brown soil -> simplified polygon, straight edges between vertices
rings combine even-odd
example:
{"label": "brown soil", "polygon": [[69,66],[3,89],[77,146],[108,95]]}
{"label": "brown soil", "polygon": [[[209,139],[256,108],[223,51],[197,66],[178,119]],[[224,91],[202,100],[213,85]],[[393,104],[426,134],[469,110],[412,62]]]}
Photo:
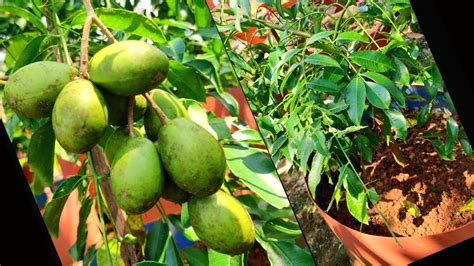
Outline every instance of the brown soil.
{"label": "brown soil", "polygon": [[[375,205],[384,215],[390,226],[397,236],[424,236],[452,230],[474,220],[474,211],[467,211],[456,217],[456,213],[470,198],[474,197],[474,160],[462,154],[462,150],[459,144],[455,147],[456,159],[452,161],[441,160],[431,142],[420,138],[420,135],[427,131],[434,132],[444,130],[446,121],[444,117],[435,117],[425,127],[416,127],[409,129],[409,134],[405,143],[397,141],[407,164],[404,168],[396,163],[389,148],[385,145],[374,151],[374,159],[372,164],[364,166],[365,170],[361,175],[364,182],[370,187],[374,187],[381,200]],[[361,231],[374,235],[391,236],[382,219],[373,206],[368,210],[369,220],[369,226],[363,226]],[[333,218],[354,229],[361,230],[361,224],[350,215],[344,202],[340,202],[338,210],[334,207],[328,212]],[[318,203],[325,209],[331,197],[333,188],[325,182],[318,187]],[[417,205],[422,215],[417,218],[407,213],[402,204],[405,199]]]}

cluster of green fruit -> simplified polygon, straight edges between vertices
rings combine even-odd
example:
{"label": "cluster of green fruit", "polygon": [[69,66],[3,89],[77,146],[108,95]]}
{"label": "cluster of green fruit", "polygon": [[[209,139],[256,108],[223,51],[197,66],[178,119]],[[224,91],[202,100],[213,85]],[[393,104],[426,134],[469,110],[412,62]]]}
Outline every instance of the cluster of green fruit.
{"label": "cluster of green fruit", "polygon": [[[180,204],[188,202],[190,222],[199,238],[209,247],[220,252],[233,255],[245,252],[253,245],[255,237],[254,225],[246,209],[233,197],[221,189],[226,171],[226,159],[221,145],[209,132],[189,119],[186,109],[174,95],[155,87],[167,77],[169,65],[167,56],[155,46],[139,41],[121,41],[104,48],[93,56],[89,63],[90,80],[79,78],[75,68],[65,64],[46,61],[33,63],[20,69],[10,77],[5,87],[5,96],[10,107],[20,114],[30,118],[52,117],[52,124],[56,139],[65,150],[76,153],[85,153],[97,145],[102,146],[111,167],[110,175],[112,192],[119,207],[131,214],[143,213],[153,207],[161,197]],[[143,117],[145,135],[137,128],[127,128],[129,96],[136,98],[133,112],[135,121]],[[143,93],[150,93],[149,104]],[[159,116],[157,109],[165,114],[165,119]]]}

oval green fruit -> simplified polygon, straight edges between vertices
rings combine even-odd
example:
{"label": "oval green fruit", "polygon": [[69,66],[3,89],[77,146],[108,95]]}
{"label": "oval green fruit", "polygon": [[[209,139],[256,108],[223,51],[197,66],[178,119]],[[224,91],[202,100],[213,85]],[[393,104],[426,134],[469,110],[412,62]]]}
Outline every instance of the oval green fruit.
{"label": "oval green fruit", "polygon": [[[173,119],[179,117],[183,117],[187,118],[188,114],[185,108],[179,101],[177,97],[172,94],[160,89],[155,89],[150,92],[151,97],[154,101],[166,115],[169,119]],[[144,119],[144,124],[147,136],[153,141],[157,140],[158,132],[161,126],[161,122],[152,107],[148,104]]]}
{"label": "oval green fruit", "polygon": [[164,181],[163,172],[159,156],[153,143],[149,140],[143,137],[136,137],[127,140],[119,149],[115,155],[112,165],[111,176],[111,189],[118,206],[130,214],[137,214],[145,212],[155,205],[162,193],[164,185]]}
{"label": "oval green fruit", "polygon": [[10,107],[16,112],[30,118],[50,117],[55,101],[59,94],[63,89],[78,73],[76,69],[66,64],[48,61],[43,61],[30,64],[21,68],[11,75],[5,86],[5,97]]}
{"label": "oval green fruit", "polygon": [[[127,127],[117,127],[111,134],[105,144],[105,148],[104,151],[106,156],[109,163],[110,164],[112,164],[114,159],[115,155],[121,146],[125,144],[128,139],[130,139],[129,133]],[[135,127],[134,129],[134,133],[135,131],[134,137],[137,136],[141,136],[141,134]]]}
{"label": "oval green fruit", "polygon": [[103,135],[105,130],[108,125],[108,113],[105,100],[99,90],[94,86],[92,82],[83,79],[79,79],[71,82],[66,85],[59,95],[55,103],[52,114],[52,118],[53,128],[57,139],[60,144],[66,151],[77,153],[83,153],[89,151],[93,146],[97,144]]}
{"label": "oval green fruit", "polygon": [[[129,99],[128,97],[112,94],[106,91],[102,91],[103,96],[106,100],[109,113],[109,124],[119,126],[126,125],[128,117],[128,107]],[[144,114],[146,110],[147,104],[145,97],[141,95],[135,95],[135,102],[133,110],[133,116],[135,121],[139,120]]]}
{"label": "oval green fruit", "polygon": [[95,83],[112,93],[123,96],[131,96],[145,93],[160,83],[166,78],[169,67],[168,57],[159,49],[152,45],[142,41],[130,40],[115,43],[102,49],[93,56],[90,62],[89,73],[91,80]]}
{"label": "oval green fruit", "polygon": [[203,198],[193,197],[188,201],[188,207],[190,223],[199,238],[210,248],[222,253],[232,255],[237,255],[246,252],[253,246],[255,239],[255,230],[253,222],[249,214],[239,201],[232,196],[220,190],[214,194]]}
{"label": "oval green fruit", "polygon": [[186,118],[176,118],[168,121],[165,125],[160,128],[158,136],[159,141],[157,145],[165,170],[175,184],[183,190],[193,195],[202,196],[207,196],[214,193],[219,189],[223,182],[226,168],[226,162],[224,152],[218,141],[206,130],[191,120]]}

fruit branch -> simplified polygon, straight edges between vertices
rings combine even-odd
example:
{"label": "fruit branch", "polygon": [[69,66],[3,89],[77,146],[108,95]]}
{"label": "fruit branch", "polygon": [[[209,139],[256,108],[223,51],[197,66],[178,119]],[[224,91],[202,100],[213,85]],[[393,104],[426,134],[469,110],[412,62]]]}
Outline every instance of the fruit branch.
{"label": "fruit branch", "polygon": [[80,68],[80,73],[82,78],[87,79],[89,78],[88,71],[88,55],[89,45],[88,41],[89,41],[90,30],[93,23],[97,25],[101,31],[107,38],[111,43],[115,43],[116,41],[112,34],[105,25],[98,17],[95,13],[93,8],[89,0],[81,0],[85,6],[86,12],[86,18],[84,23],[81,41],[81,45]]}
{"label": "fruit branch", "polygon": [[135,98],[136,97],[133,96],[129,97],[128,106],[128,114],[127,118],[128,132],[129,136],[132,137],[134,136],[133,124],[134,120],[134,112]]}
{"label": "fruit branch", "polygon": [[154,110],[158,117],[162,125],[166,124],[169,120],[169,119],[166,115],[154,101],[150,95],[149,93],[144,93],[143,95],[150,104],[153,110]]}
{"label": "fruit branch", "polygon": [[[111,189],[110,178],[102,178],[100,181],[100,187],[110,210],[111,216],[112,214],[111,220],[117,229],[119,238],[122,237],[131,232],[126,220],[126,216],[116,203]],[[103,152],[96,146],[91,151],[94,162],[94,166],[96,169],[98,175],[103,177],[108,176],[109,172],[109,166],[106,158]],[[141,256],[141,247],[134,246],[124,243],[121,244],[120,249],[125,265],[131,265],[134,263],[138,262]]]}

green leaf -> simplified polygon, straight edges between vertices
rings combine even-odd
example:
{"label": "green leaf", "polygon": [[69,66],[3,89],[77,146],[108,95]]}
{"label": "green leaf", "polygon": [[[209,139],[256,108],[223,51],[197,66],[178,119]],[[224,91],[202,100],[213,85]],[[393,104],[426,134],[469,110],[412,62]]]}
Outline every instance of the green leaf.
{"label": "green leaf", "polygon": [[14,15],[23,18],[35,26],[37,30],[44,34],[48,33],[46,26],[42,23],[41,19],[32,13],[25,9],[19,7],[15,5],[2,3],[2,5],[0,5],[0,11],[12,13]]}
{"label": "green leaf", "polygon": [[460,215],[461,213],[466,211],[470,211],[474,210],[474,198],[472,198],[468,200],[465,205],[462,206],[457,213],[456,216]]}
{"label": "green leaf", "polygon": [[229,112],[231,116],[237,117],[239,114],[239,104],[232,94],[228,93],[229,92],[224,92],[220,94],[215,91],[209,93],[214,97],[221,103],[224,105]]}
{"label": "green leaf", "polygon": [[51,235],[57,238],[58,236],[60,216],[68,198],[70,193],[80,184],[84,176],[74,176],[69,178],[62,182],[55,192],[51,201],[46,205],[44,214],[43,218],[48,229]]}
{"label": "green leaf", "polygon": [[35,62],[35,58],[38,56],[40,47],[47,35],[40,35],[38,36],[37,36],[28,43],[22,51],[20,55],[17,59],[14,68],[12,69],[12,73],[16,72],[16,71],[22,67],[27,65],[33,62]]}
{"label": "green leaf", "polygon": [[181,224],[180,218],[175,215],[169,215],[168,217],[175,228],[185,236],[188,240],[195,241],[199,241],[199,239],[194,230],[192,227],[186,227]]}
{"label": "green leaf", "polygon": [[[152,20],[143,15],[138,14],[135,12],[123,9],[113,8],[95,8],[95,12],[97,15],[107,27],[111,29],[123,31],[127,33],[150,39],[157,43],[165,43],[167,40],[160,27]],[[77,25],[83,25],[86,17],[85,12],[82,12],[76,16],[71,23],[72,26]]]}
{"label": "green leaf", "polygon": [[28,164],[35,176],[38,180],[42,186],[51,186],[53,182],[53,178],[55,149],[55,137],[51,122],[48,122],[40,128],[35,131],[32,136],[30,142],[28,152]]}
{"label": "green leaf", "polygon": [[349,32],[345,32],[339,33],[336,39],[336,41],[358,41],[364,43],[368,43],[369,41],[367,37],[357,32],[353,31],[347,31]]}
{"label": "green leaf", "polygon": [[309,45],[314,43],[320,40],[328,37],[334,34],[334,31],[324,31],[317,33],[312,36],[308,39],[307,38],[306,44]]}
{"label": "green leaf", "polygon": [[384,110],[385,115],[387,116],[390,122],[391,126],[391,127],[395,129],[395,139],[405,139],[407,136],[407,122],[403,114],[398,111],[390,109],[386,110]]}
{"label": "green leaf", "polygon": [[287,239],[285,240],[291,240],[300,237],[302,233],[297,222],[292,221],[287,219],[276,218],[265,222],[262,228],[266,239],[274,239],[275,241]]}
{"label": "green leaf", "polygon": [[208,249],[208,254],[209,266],[239,266],[244,265],[244,256],[240,255],[232,256],[225,254],[223,254],[209,248]]}
{"label": "green leaf", "polygon": [[78,257],[77,256],[77,260],[82,260],[84,257],[85,250],[88,232],[88,229],[87,220],[91,211],[91,208],[93,204],[93,201],[89,196],[82,201],[82,205],[80,210],[79,213],[79,223],[77,229],[77,237],[75,245]]}
{"label": "green leaf", "polygon": [[162,218],[158,221],[153,223],[146,237],[145,248],[144,246],[145,259],[160,262],[165,262],[165,257],[166,249],[169,243],[170,233],[168,225]]}
{"label": "green leaf", "polygon": [[83,259],[83,265],[86,266],[90,266],[96,255],[96,250],[94,245],[91,245],[88,249]]}
{"label": "green leaf", "polygon": [[187,98],[194,99],[198,101],[205,102],[206,98],[205,90],[199,76],[192,67],[186,66],[176,61],[171,60],[169,66],[169,70],[167,78],[169,82],[177,88],[176,95],[181,98]]}
{"label": "green leaf", "polygon": [[310,253],[306,250],[301,248],[294,243],[283,241],[268,241],[260,236],[260,234],[257,234],[256,238],[262,247],[267,251],[267,255],[271,265],[284,265],[288,266],[307,265],[314,265],[314,262]]}
{"label": "green leaf", "polygon": [[329,150],[326,142],[326,138],[324,134],[319,130],[317,130],[317,131],[313,133],[313,138],[315,147],[318,152],[325,156],[329,156]]}
{"label": "green leaf", "polygon": [[[121,243],[116,239],[118,238],[114,238],[108,241],[108,250],[110,251],[112,262],[113,260],[113,265],[111,266],[123,266],[124,264],[121,258],[120,253],[120,249]],[[101,245],[101,246],[96,252],[96,265],[110,265],[108,253],[106,245]]]}
{"label": "green leaf", "polygon": [[360,134],[358,134],[355,139],[357,146],[361,154],[362,158],[362,160],[368,162],[372,162],[372,149],[370,144],[370,140],[365,136]]}
{"label": "green leaf", "polygon": [[472,147],[470,143],[467,139],[463,138],[461,138],[460,141],[461,146],[464,152],[465,153],[469,156],[472,156]]}
{"label": "green leaf", "polygon": [[178,249],[174,240],[173,237],[170,236],[169,241],[169,243],[166,248],[166,265],[172,265],[179,266],[183,266],[183,263],[181,257],[180,257]]}
{"label": "green leaf", "polygon": [[254,192],[267,202],[277,208],[289,207],[289,203],[287,199],[286,194],[276,173],[274,164],[271,159],[258,150],[235,145],[225,145],[224,148],[228,166],[232,173],[235,175]]}
{"label": "green leaf", "polygon": [[346,195],[346,204],[350,213],[355,218],[360,222],[364,224],[368,224],[367,205],[367,198],[364,189],[363,184],[358,176],[351,168],[347,168],[347,176],[343,181],[343,185],[347,192]]}
{"label": "green leaf", "polygon": [[393,77],[395,82],[396,81],[401,84],[405,86],[409,86],[410,84],[410,74],[408,69],[404,63],[399,59],[397,57],[393,57],[394,66],[395,68],[394,77]]}
{"label": "green leaf", "polygon": [[338,182],[337,182],[332,195],[331,200],[327,208],[326,212],[329,211],[331,207],[334,200],[336,201],[336,205],[337,209],[339,209],[339,205],[338,204],[341,198],[341,188],[346,179],[348,174],[347,169],[348,168],[348,164],[346,164],[338,169],[339,173],[338,178]]}
{"label": "green leaf", "polygon": [[316,191],[317,187],[321,180],[321,173],[325,157],[322,153],[317,153],[313,160],[312,164],[311,169],[308,176],[308,187],[310,191],[313,198],[317,197],[316,196]]}
{"label": "green leaf", "polygon": [[356,77],[348,84],[347,89],[346,100],[349,105],[348,113],[349,117],[354,124],[358,126],[360,125],[364,110],[365,106],[366,94],[366,87],[364,83],[363,79],[359,78],[360,77]]}
{"label": "green leaf", "polygon": [[187,62],[186,61],[186,65],[190,66],[197,70],[200,73],[207,79],[208,79],[218,92],[221,94],[224,92],[224,88],[223,88],[219,78],[219,76],[213,64],[210,62],[206,60],[202,60],[198,59],[199,60],[195,60]]}
{"label": "green leaf", "polygon": [[390,92],[390,93],[394,98],[400,105],[400,106],[405,107],[406,103],[405,101],[405,97],[401,89],[397,88],[393,82],[390,79],[383,75],[379,73],[373,72],[368,72],[364,74],[364,75],[368,77],[374,81],[376,83],[382,86]]}
{"label": "green leaf", "polygon": [[459,127],[457,123],[452,117],[448,117],[447,120],[447,128],[448,138],[447,140],[444,148],[446,153],[449,154],[451,153],[455,146],[459,131]]}
{"label": "green leaf", "polygon": [[199,28],[208,28],[212,25],[211,15],[205,0],[194,0],[194,8],[195,10],[194,15],[196,26]]}
{"label": "green leaf", "polygon": [[188,247],[183,250],[184,255],[190,266],[207,266],[209,265],[209,261],[207,252],[196,248]]}
{"label": "green leaf", "polygon": [[434,64],[431,70],[432,82],[432,86],[438,89],[439,88],[442,86],[443,80],[440,72],[438,67],[435,65]]}
{"label": "green leaf", "polygon": [[386,109],[390,106],[391,100],[390,94],[386,88],[376,83],[370,82],[366,82],[367,86],[367,98],[370,103],[374,106],[381,109]]}
{"label": "green leaf", "polygon": [[335,82],[328,80],[320,79],[316,79],[309,82],[308,85],[309,88],[312,89],[323,92],[332,93],[337,93],[339,90],[338,86]]}
{"label": "green leaf", "polygon": [[304,60],[305,62],[310,64],[323,66],[330,67],[334,67],[341,68],[341,67],[337,61],[329,56],[315,53],[309,56]]}
{"label": "green leaf", "polygon": [[176,60],[180,62],[184,61],[183,60],[184,55],[186,47],[183,39],[181,38],[176,38],[169,42],[170,50],[170,55]]}
{"label": "green leaf", "polygon": [[314,149],[314,142],[312,137],[305,133],[305,135],[299,146],[298,152],[300,159],[300,166],[301,170],[305,175],[308,167],[307,163],[309,158]]}
{"label": "green leaf", "polygon": [[380,72],[387,72],[395,69],[394,68],[392,62],[389,57],[382,53],[377,51],[369,50],[364,51],[360,51],[354,52],[349,57],[354,63],[358,65],[366,68],[371,71]]}
{"label": "green leaf", "polygon": [[417,218],[421,216],[421,212],[417,205],[407,200],[404,200],[403,202],[403,206],[404,206],[408,214],[412,215],[413,217]]}
{"label": "green leaf", "polygon": [[9,69],[14,67],[14,64],[24,49],[33,38],[35,38],[30,35],[23,34],[20,34],[13,36],[8,40],[8,44],[9,44],[6,50],[5,62],[4,62],[7,68]]}
{"label": "green leaf", "polygon": [[245,129],[239,130],[232,133],[232,138],[236,140],[237,142],[242,143],[261,144],[263,144],[263,141],[259,131],[253,129],[247,128]]}
{"label": "green leaf", "polygon": [[417,124],[420,126],[422,126],[426,124],[427,122],[428,121],[432,106],[432,102],[430,100],[430,102],[422,107],[417,117]]}
{"label": "green leaf", "polygon": [[373,203],[371,204],[376,204],[380,199],[375,189],[375,188],[372,187],[367,190],[368,193],[367,193],[369,200]]}

